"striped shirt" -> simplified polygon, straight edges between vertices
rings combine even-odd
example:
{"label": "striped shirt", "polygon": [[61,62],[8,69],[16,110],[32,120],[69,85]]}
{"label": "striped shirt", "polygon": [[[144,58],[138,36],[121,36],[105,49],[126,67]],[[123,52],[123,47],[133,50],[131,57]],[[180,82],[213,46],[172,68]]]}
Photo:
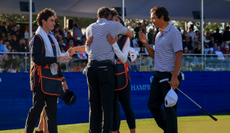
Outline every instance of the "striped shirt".
{"label": "striped shirt", "polygon": [[171,23],[169,23],[167,27],[166,27],[164,31],[159,31],[156,37],[155,44],[155,57],[154,68],[156,71],[163,72],[173,72],[174,70],[176,56],[175,53],[179,51],[182,51],[182,36],[178,29],[171,25]]}
{"label": "striped shirt", "polygon": [[114,37],[120,34],[124,35],[125,34],[126,34],[128,30],[126,26],[125,28],[121,23],[113,21],[109,21],[104,18],[100,18],[94,23],[88,26],[86,30],[86,36],[87,38],[92,35],[93,35],[93,41],[91,45],[89,47],[88,55],[89,55],[88,59],[89,63],[91,60],[95,60],[99,61],[104,60],[109,60],[114,61],[114,56],[115,54],[111,45],[107,40],[107,35],[110,34]]}

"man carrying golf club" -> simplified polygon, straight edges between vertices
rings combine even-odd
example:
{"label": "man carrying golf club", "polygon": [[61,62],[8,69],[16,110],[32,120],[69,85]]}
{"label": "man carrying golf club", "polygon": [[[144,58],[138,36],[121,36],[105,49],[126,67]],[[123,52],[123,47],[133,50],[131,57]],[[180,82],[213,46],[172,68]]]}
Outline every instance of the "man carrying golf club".
{"label": "man carrying golf club", "polygon": [[[156,6],[150,10],[151,20],[155,28],[159,28],[159,31],[156,36],[155,43],[155,50],[150,47],[147,42],[146,34],[139,32],[139,38],[143,45],[147,50],[149,54],[154,60],[154,67],[155,71],[154,76],[152,83],[149,97],[148,106],[156,122],[160,128],[164,130],[164,133],[178,133],[177,124],[177,103],[167,107],[165,102],[165,113],[161,107],[167,94],[171,88],[177,92],[176,88],[180,86],[182,78],[180,71],[181,66],[183,58],[182,51],[182,37],[180,32],[170,23],[169,13],[165,7],[160,6]],[[167,82],[161,82],[159,81],[166,78],[169,78],[170,84]]]}

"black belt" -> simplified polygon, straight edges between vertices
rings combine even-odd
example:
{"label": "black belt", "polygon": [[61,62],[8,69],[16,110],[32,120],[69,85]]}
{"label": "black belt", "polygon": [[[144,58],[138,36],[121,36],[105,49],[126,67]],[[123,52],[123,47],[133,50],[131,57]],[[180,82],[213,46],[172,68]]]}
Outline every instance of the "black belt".
{"label": "black belt", "polygon": [[106,64],[111,64],[114,63],[110,60],[105,60],[99,61],[95,60],[91,60],[90,63],[91,64],[103,64],[101,63]]}

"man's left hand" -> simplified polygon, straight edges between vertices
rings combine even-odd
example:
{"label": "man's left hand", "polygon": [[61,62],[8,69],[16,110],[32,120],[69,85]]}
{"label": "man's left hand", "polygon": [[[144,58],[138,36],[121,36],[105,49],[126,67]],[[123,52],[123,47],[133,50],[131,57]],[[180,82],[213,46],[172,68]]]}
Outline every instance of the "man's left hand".
{"label": "man's left hand", "polygon": [[179,85],[180,84],[178,79],[176,78],[178,77],[174,77],[172,76],[171,78],[170,85],[173,89],[174,91]]}
{"label": "man's left hand", "polygon": [[68,87],[66,81],[65,81],[63,82],[62,83],[63,91],[65,94],[66,90],[68,90]]}

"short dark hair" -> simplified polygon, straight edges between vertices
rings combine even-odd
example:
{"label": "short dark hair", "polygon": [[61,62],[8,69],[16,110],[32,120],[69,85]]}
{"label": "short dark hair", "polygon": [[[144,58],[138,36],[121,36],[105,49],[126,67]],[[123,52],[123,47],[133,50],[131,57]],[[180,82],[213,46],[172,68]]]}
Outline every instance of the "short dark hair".
{"label": "short dark hair", "polygon": [[38,14],[36,20],[39,26],[43,26],[42,21],[43,20],[47,21],[48,18],[53,16],[56,17],[56,15],[55,11],[49,8],[46,8],[44,9],[40,12]]}
{"label": "short dark hair", "polygon": [[100,18],[106,18],[110,15],[112,18],[111,11],[108,7],[102,7],[100,8],[99,8],[97,12],[97,16]]}
{"label": "short dark hair", "polygon": [[154,13],[159,19],[163,14],[164,18],[164,21],[170,21],[169,13],[165,7],[161,6],[156,6],[150,10],[150,13]]}

